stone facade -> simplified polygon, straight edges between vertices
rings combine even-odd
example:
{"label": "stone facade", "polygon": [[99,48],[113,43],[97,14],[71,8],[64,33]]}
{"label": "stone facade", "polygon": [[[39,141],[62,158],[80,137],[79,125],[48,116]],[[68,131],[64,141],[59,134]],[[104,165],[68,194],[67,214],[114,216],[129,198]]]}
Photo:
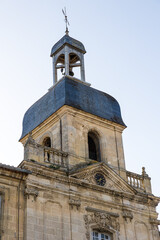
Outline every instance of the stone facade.
{"label": "stone facade", "polygon": [[[137,239],[152,240],[159,239],[157,214],[155,209],[160,199],[152,195],[151,190],[150,179],[143,168],[142,176],[126,171],[124,163],[124,158],[121,134],[123,129],[119,126],[74,109],[64,106],[57,114],[52,116],[30,134],[23,139],[24,149],[24,159],[18,169],[25,172],[14,172],[14,169],[7,169],[1,168],[1,174],[2,210],[3,212],[1,222],[2,229],[1,231],[2,239],[49,240],[53,239],[62,240],[69,240],[73,239],[80,240],[91,240],[91,234],[93,230],[108,233],[111,239],[116,240]],[[101,163],[88,158],[87,133],[92,129],[103,139],[100,140],[101,154]],[[104,186],[97,185],[95,178],[96,173],[101,173],[105,177],[106,181]],[[48,135],[52,140],[52,147],[48,148],[42,145],[43,139]],[[45,151],[49,152],[52,156],[52,160],[45,160]],[[60,132],[62,132],[62,148],[60,142]],[[62,122],[62,131],[60,131],[60,118]],[[116,149],[118,148],[119,157],[117,160]],[[114,144],[117,140],[118,144]],[[120,163],[118,166],[118,159]]]}

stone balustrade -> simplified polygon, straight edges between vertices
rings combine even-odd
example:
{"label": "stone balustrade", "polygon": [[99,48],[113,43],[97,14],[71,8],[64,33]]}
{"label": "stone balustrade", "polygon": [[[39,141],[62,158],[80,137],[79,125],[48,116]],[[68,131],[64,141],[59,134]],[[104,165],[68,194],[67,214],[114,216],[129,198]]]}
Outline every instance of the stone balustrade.
{"label": "stone balustrade", "polygon": [[36,161],[42,163],[49,163],[54,166],[55,165],[63,167],[68,167],[68,158],[67,160],[68,153],[64,152],[64,151],[53,148],[48,147],[40,145],[41,144],[36,143],[34,139],[30,136],[27,141],[24,147],[24,160],[29,160]]}
{"label": "stone balustrade", "polygon": [[137,174],[132,172],[126,171],[126,173],[128,184],[129,184],[135,188],[145,192],[148,193],[152,194],[151,183],[151,179],[148,175],[145,170],[145,167],[142,167],[142,174]]}
{"label": "stone balustrade", "polygon": [[144,190],[145,189],[144,184],[144,179],[143,175],[141,175],[131,172],[128,171],[126,172],[127,176],[128,184],[129,184],[134,187],[140,189]]}
{"label": "stone balustrade", "polygon": [[44,162],[46,162],[62,166],[63,167],[67,167],[67,158],[68,154],[64,152],[53,148],[45,147],[44,148]]}

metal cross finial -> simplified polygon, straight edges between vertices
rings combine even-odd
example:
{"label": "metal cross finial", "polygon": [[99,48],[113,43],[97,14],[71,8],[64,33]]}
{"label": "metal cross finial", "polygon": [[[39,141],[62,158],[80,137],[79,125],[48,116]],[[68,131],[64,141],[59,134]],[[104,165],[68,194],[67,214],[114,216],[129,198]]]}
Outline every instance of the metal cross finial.
{"label": "metal cross finial", "polygon": [[62,8],[62,13],[64,14],[65,18],[66,27],[66,31],[65,32],[67,36],[69,34],[68,27],[70,25],[68,19],[67,18],[66,7],[64,7],[64,11]]}

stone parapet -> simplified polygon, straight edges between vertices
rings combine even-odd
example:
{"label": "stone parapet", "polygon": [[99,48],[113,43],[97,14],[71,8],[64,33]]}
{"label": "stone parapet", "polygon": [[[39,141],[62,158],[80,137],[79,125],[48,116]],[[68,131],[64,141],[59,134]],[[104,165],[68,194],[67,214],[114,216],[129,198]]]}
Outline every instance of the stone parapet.
{"label": "stone parapet", "polygon": [[145,169],[143,166],[142,171],[142,175],[128,171],[126,171],[127,178],[127,182],[132,186],[137,189],[141,191],[143,191],[147,193],[152,193],[151,186],[151,178],[146,174]]}

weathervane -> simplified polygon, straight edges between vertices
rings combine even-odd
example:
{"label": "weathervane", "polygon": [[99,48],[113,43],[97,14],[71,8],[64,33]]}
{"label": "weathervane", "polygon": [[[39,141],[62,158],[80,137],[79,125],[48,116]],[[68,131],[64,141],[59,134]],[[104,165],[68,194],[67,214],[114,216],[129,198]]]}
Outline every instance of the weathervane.
{"label": "weathervane", "polygon": [[64,20],[66,24],[66,31],[65,32],[67,36],[69,34],[68,27],[70,25],[68,19],[67,18],[66,7],[64,7],[64,11],[62,8],[62,13],[64,14],[65,18],[65,20]]}

